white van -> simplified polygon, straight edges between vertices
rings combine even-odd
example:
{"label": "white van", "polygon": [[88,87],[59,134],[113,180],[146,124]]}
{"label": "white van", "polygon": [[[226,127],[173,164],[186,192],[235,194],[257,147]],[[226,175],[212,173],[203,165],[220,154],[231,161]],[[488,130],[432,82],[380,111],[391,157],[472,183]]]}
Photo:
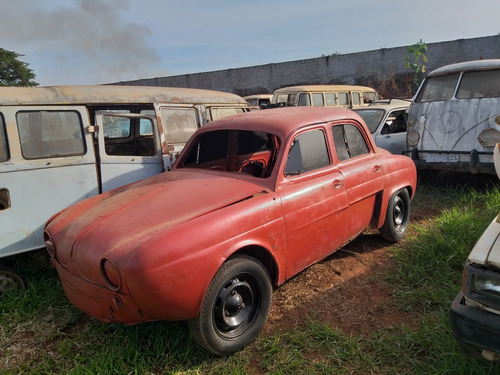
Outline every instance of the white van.
{"label": "white van", "polygon": [[274,91],[271,101],[271,106],[320,106],[346,108],[355,108],[368,105],[372,102],[378,100],[378,95],[376,91],[370,87],[351,85],[305,85],[301,86],[293,86],[281,88]]}
{"label": "white van", "polygon": [[495,144],[500,142],[500,59],[482,60],[459,63],[445,66],[430,72],[420,86],[409,109],[406,155],[411,156],[419,170],[450,170],[464,172],[494,174],[493,151]]}
{"label": "white van", "polygon": [[226,116],[250,111],[245,100],[235,94],[206,90],[159,87],[102,86],[30,87],[0,87],[0,258],[44,247],[42,232],[45,222],[55,213],[76,202],[114,188],[169,170],[175,158],[193,132],[206,122]]}

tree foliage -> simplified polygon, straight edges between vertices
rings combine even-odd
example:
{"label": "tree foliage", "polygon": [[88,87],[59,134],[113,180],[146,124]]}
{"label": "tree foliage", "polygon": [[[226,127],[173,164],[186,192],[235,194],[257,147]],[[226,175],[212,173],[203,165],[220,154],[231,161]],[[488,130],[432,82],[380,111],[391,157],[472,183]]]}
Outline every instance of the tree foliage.
{"label": "tree foliage", "polygon": [[404,57],[405,67],[410,68],[414,73],[414,85],[418,88],[422,77],[425,72],[427,60],[426,54],[427,50],[427,45],[421,39],[420,42],[414,45],[408,47],[408,55]]}
{"label": "tree foliage", "polygon": [[36,76],[33,71],[28,67],[30,65],[18,59],[24,55],[15,52],[0,48],[0,86],[38,86],[38,83],[34,80]]}

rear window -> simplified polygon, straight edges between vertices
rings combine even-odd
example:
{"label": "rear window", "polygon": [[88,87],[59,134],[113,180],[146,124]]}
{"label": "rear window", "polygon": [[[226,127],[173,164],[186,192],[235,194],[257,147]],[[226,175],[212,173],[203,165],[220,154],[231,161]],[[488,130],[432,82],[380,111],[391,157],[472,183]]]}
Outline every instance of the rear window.
{"label": "rear window", "polygon": [[7,140],[6,135],[5,126],[3,118],[3,117],[0,113],[0,162],[8,161],[9,157],[9,152]]}
{"label": "rear window", "polygon": [[85,153],[85,145],[83,135],[83,129],[81,119],[78,113],[74,111],[25,111],[17,113],[16,117],[21,146],[22,155],[26,159],[48,158],[81,155]]}
{"label": "rear window", "polygon": [[441,101],[450,99],[452,97],[456,87],[459,76],[459,73],[443,76],[426,78],[415,102],[420,102]]}
{"label": "rear window", "polygon": [[483,71],[467,72],[463,74],[457,93],[456,97],[460,99],[482,98],[489,97],[500,97],[500,70],[489,70],[487,71]]}

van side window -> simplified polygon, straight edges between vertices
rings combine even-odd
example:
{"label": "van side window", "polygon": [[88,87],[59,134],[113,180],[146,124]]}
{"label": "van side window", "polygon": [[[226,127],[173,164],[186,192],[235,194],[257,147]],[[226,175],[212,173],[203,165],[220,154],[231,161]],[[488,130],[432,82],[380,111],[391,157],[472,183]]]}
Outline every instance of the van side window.
{"label": "van side window", "polygon": [[344,161],[354,157],[369,153],[369,148],[363,136],[358,128],[354,125],[350,124],[344,125],[334,125],[332,128],[333,137],[336,151],[339,161]]}
{"label": "van side window", "polygon": [[453,95],[458,80],[459,74],[457,73],[444,76],[433,77],[426,79],[416,99],[416,102],[422,102],[437,101],[446,100],[450,99]]}
{"label": "van side window", "polygon": [[212,121],[225,117],[242,113],[244,113],[244,109],[239,107],[212,107],[210,111],[211,115],[211,119]]}
{"label": "van side window", "polygon": [[363,102],[367,104],[377,100],[377,97],[375,92],[364,92],[362,93],[363,97]]}
{"label": "van side window", "polygon": [[325,93],[325,98],[326,106],[334,106],[338,103],[336,103],[336,98],[334,93]]}
{"label": "van side window", "polygon": [[487,97],[500,97],[500,70],[488,70],[486,71],[467,72],[463,74],[456,97],[460,99],[480,98]]}
{"label": "van side window", "polygon": [[193,108],[185,108],[163,107],[160,112],[163,126],[165,130],[168,144],[185,144],[190,137],[199,127],[197,111]]}
{"label": "van side window", "polygon": [[330,164],[330,160],[324,135],[323,131],[316,129],[298,135],[294,140],[288,155],[285,170],[285,176],[297,175],[306,172],[325,167]]}
{"label": "van side window", "polygon": [[347,106],[349,105],[348,96],[347,92],[340,92],[338,93],[338,97],[339,103],[337,103],[341,106]]}
{"label": "van side window", "polygon": [[25,159],[33,159],[82,155],[86,152],[83,134],[81,119],[78,113],[73,111],[25,111],[18,112],[16,116],[22,154]]}
{"label": "van side window", "polygon": [[361,97],[359,92],[352,92],[351,95],[352,100],[352,104],[353,106],[357,106],[361,105]]}
{"label": "van side window", "polygon": [[3,162],[8,160],[10,156],[9,157],[9,152],[7,140],[6,135],[4,122],[2,114],[0,114],[0,162]]}
{"label": "van side window", "polygon": [[312,96],[313,106],[324,106],[323,94],[321,93],[312,93]]}
{"label": "van side window", "polygon": [[[310,97],[308,93],[300,93],[299,95],[298,106],[311,106],[311,104]],[[293,104],[292,102],[291,104]],[[290,104],[290,101],[289,102]]]}

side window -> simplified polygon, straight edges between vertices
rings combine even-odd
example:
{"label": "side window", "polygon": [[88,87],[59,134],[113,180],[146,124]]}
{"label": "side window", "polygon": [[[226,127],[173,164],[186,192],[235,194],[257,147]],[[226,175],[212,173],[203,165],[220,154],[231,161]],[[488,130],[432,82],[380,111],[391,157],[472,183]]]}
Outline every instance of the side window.
{"label": "side window", "polygon": [[363,136],[358,128],[354,125],[350,124],[344,125],[334,125],[332,128],[333,137],[336,151],[339,161],[343,161],[358,156],[369,153],[369,149]]}
{"label": "side window", "polygon": [[244,109],[240,107],[213,107],[211,110],[211,115],[212,121],[225,117],[238,114],[244,113]]}
{"label": "side window", "polygon": [[367,104],[377,100],[377,96],[375,92],[363,92],[363,102]]}
{"label": "side window", "polygon": [[336,103],[336,98],[334,93],[325,93],[325,100],[326,106],[334,106],[338,103]]}
{"label": "side window", "polygon": [[[152,136],[153,134],[153,125],[151,121],[147,119],[140,119],[139,131],[139,135],[142,136]],[[140,114],[148,115],[152,116],[156,116],[155,111],[153,110],[141,110]]]}
{"label": "side window", "polygon": [[348,96],[347,92],[339,92],[338,95],[338,102],[340,106],[345,106],[349,105]]}
{"label": "side window", "polygon": [[161,110],[162,123],[166,133],[167,142],[170,144],[185,144],[191,136],[198,128],[198,120],[197,111],[193,108],[181,108],[163,107]]}
{"label": "side window", "polygon": [[321,93],[312,93],[313,106],[324,106],[323,94]]}
{"label": "side window", "polygon": [[285,176],[296,175],[328,166],[330,163],[326,142],[323,131],[316,129],[308,131],[297,136],[292,143],[292,146],[289,152],[285,169]]}
{"label": "side window", "polygon": [[380,134],[392,134],[406,132],[407,128],[407,116],[406,110],[397,110],[392,112],[391,112],[387,118],[386,122]]}
{"label": "side window", "polygon": [[77,112],[71,111],[25,111],[17,113],[16,117],[18,130],[21,144],[21,150],[24,158],[29,159],[60,157],[78,155],[82,155],[86,152],[83,134],[83,130],[80,116]]}
{"label": "side window", "polygon": [[468,72],[463,74],[456,97],[460,99],[480,98],[487,97],[500,97],[500,70],[489,70],[487,71]]}
{"label": "side window", "polygon": [[311,106],[311,104],[310,97],[308,93],[301,93],[299,96],[298,106]]}
{"label": "side window", "polygon": [[353,92],[351,93],[352,101],[352,105],[355,106],[360,106],[361,104],[361,97],[359,92]]}
{"label": "side window", "polygon": [[0,114],[0,162],[2,162],[6,161],[10,158],[8,145],[6,135],[5,126],[2,114]]}

